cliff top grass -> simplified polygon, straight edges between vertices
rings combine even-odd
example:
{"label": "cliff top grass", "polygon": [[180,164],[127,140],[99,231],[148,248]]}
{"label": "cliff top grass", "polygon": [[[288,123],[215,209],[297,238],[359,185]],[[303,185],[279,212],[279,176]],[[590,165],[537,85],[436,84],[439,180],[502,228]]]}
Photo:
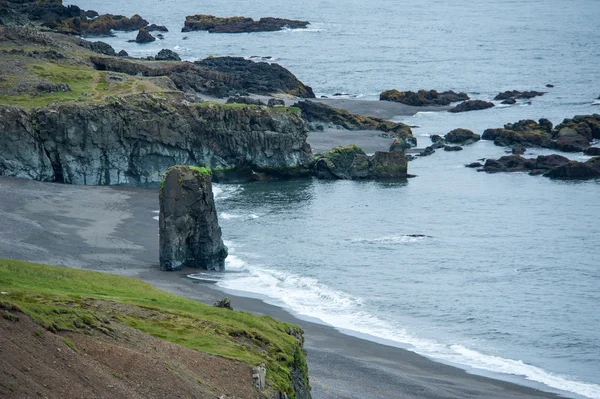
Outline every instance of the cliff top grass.
{"label": "cliff top grass", "polygon": [[30,316],[36,323],[52,332],[62,331],[87,332],[93,329],[110,335],[110,321],[116,321],[163,340],[200,351],[244,362],[254,366],[264,362],[267,367],[267,379],[274,388],[293,398],[291,367],[305,368],[304,352],[300,348],[298,337],[302,331],[299,327],[279,321],[267,316],[256,316],[248,313],[213,307],[159,290],[148,284],[136,279],[91,271],[44,265],[12,260],[0,259],[0,308],[18,310]]}
{"label": "cliff top grass", "polygon": [[121,73],[96,70],[90,60],[91,56],[98,56],[98,54],[75,44],[78,39],[53,33],[13,29],[9,31],[0,27],[0,105],[13,105],[28,108],[50,105],[55,102],[87,102],[96,103],[109,102],[116,97],[144,93],[161,94],[172,90],[167,78],[134,76]]}

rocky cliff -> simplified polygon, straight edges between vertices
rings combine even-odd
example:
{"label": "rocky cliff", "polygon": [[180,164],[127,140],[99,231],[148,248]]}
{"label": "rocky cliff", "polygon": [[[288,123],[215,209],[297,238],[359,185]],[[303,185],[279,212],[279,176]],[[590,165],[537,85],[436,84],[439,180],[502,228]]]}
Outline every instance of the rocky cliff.
{"label": "rocky cliff", "polygon": [[174,93],[159,95],[143,94],[120,98],[108,103],[66,103],[28,109],[12,106],[0,106],[0,175],[11,176],[74,184],[99,185],[159,183],[167,169],[175,164],[202,165],[215,169],[233,169],[284,172],[289,169],[295,172],[310,165],[310,148],[306,143],[306,127],[297,110],[290,108],[273,108],[207,103],[189,103],[182,95]]}

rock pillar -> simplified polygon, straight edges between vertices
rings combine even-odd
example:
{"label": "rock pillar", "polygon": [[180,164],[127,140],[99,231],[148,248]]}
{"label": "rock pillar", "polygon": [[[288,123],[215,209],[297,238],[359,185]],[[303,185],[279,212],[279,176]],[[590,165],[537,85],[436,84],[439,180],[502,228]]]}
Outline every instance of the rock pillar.
{"label": "rock pillar", "polygon": [[219,271],[224,270],[224,261],[227,256],[227,249],[223,242],[213,198],[211,174],[209,170],[204,168],[183,166],[174,166],[168,170],[162,183],[159,195],[160,211],[159,216],[160,266],[161,270],[178,270],[184,267],[200,268]]}

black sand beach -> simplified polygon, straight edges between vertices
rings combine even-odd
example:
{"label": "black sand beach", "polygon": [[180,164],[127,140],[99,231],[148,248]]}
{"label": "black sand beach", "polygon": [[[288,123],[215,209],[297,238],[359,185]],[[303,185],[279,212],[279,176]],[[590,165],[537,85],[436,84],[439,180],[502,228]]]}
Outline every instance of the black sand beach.
{"label": "black sand beach", "polygon": [[[185,278],[186,272],[162,272],[158,270],[158,230],[154,211],[158,209],[157,190],[139,188],[72,186],[0,177],[0,257],[96,270],[137,277],[167,291],[208,303],[221,298],[225,295],[208,285]],[[301,325],[304,329],[314,398],[555,398],[559,396],[511,383],[469,374],[460,369],[434,362],[411,352],[342,334],[333,328],[297,319],[282,309],[255,299],[231,296],[234,308],[260,314],[265,314]]]}

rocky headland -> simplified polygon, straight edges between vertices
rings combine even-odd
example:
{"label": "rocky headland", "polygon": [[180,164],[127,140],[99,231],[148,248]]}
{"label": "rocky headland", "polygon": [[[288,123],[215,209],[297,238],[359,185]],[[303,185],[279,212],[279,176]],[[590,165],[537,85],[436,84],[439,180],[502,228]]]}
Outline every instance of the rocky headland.
{"label": "rocky headland", "polygon": [[267,32],[283,30],[284,28],[293,29],[301,29],[306,28],[309,23],[308,21],[302,21],[278,18],[268,17],[261,18],[257,21],[251,18],[243,17],[216,17],[212,15],[200,14],[197,15],[187,16],[181,32],[198,31],[207,31],[210,33],[239,33],[262,32]]}

